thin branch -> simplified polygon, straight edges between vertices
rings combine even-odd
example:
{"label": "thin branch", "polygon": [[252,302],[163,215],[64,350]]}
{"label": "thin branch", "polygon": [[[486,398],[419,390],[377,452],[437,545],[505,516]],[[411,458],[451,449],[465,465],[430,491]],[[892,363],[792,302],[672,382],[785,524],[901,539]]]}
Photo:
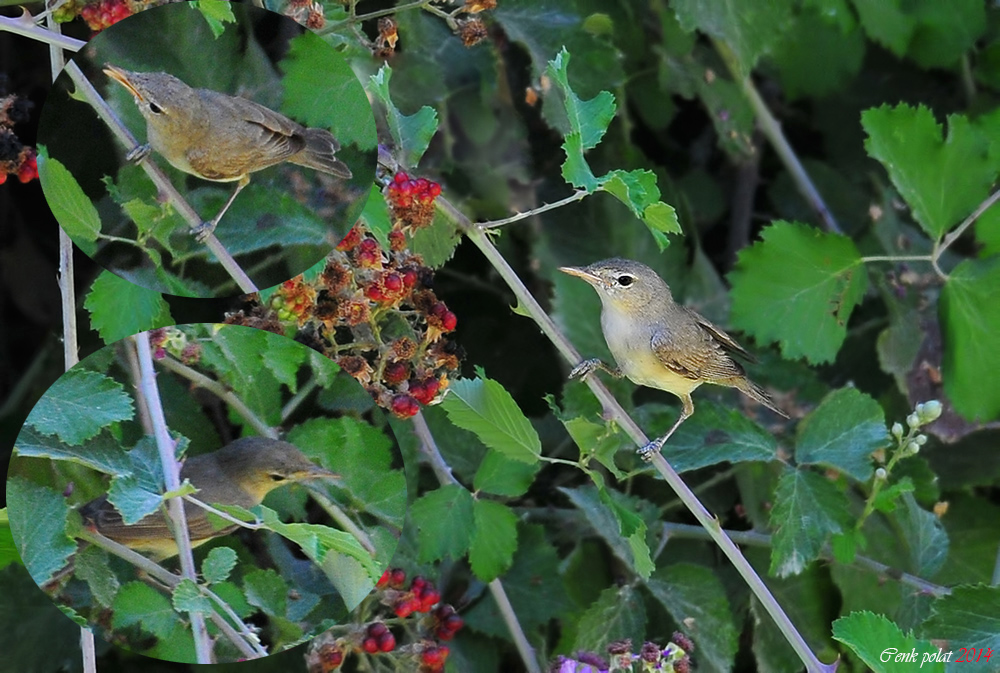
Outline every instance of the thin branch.
{"label": "thin branch", "polygon": [[819,217],[822,224],[829,232],[842,233],[841,229],[784,134],[780,124],[770,111],[754,85],[750,77],[742,77],[735,57],[727,46],[721,42],[713,40],[716,49],[724,61],[732,76],[740,85],[755,114],[761,130],[772,145],[791,176],[799,191]]}
{"label": "thin branch", "polygon": [[161,366],[187,379],[197,386],[212,392],[235,411],[255,429],[260,435],[273,439],[277,439],[278,435],[275,429],[266,423],[242,401],[240,397],[221,383],[197,371],[168,355],[158,361]]}
{"label": "thin branch", "polygon": [[860,261],[864,263],[877,262],[889,262],[918,261],[934,261],[934,255],[902,255],[898,256],[890,255],[863,256]]}
{"label": "thin branch", "polygon": [[[495,579],[489,583],[489,588],[519,652],[525,666],[529,673],[541,673],[534,651],[521,626],[499,579]],[[441,484],[460,484],[442,457],[428,425],[419,411],[413,418],[414,430],[420,441],[420,449],[428,459]]]}
{"label": "thin branch", "polygon": [[312,497],[330,516],[340,526],[357,539],[361,546],[373,556],[377,555],[377,550],[369,535],[348,516],[339,505],[326,496],[317,486],[306,483],[306,487]]}
{"label": "thin branch", "polygon": [[544,213],[581,200],[590,194],[585,190],[578,190],[572,195],[563,199],[502,219],[478,223],[475,225],[481,229],[489,229],[499,227]]}
{"label": "thin branch", "polygon": [[236,525],[249,530],[259,530],[265,527],[260,523],[254,523],[243,521],[198,499],[189,494],[180,496],[185,500],[215,515]]}
{"label": "thin branch", "polygon": [[[174,443],[169,434],[156,382],[148,331],[134,337],[139,361],[142,390],[153,426],[155,439],[163,469],[166,489],[172,493],[180,488],[179,468],[174,449]],[[175,496],[166,499],[167,510],[179,552],[180,562],[183,576],[197,584],[197,573],[194,563],[190,538],[182,499]],[[189,612],[198,663],[212,663],[212,645],[207,632],[203,615],[199,612]]]}
{"label": "thin branch", "polygon": [[936,245],[932,254],[936,266],[938,260],[945,250],[951,246],[980,216],[1000,199],[1000,190],[997,190],[988,197],[957,227],[953,230],[941,241],[940,245]]}
{"label": "thin branch", "polygon": [[[935,584],[917,576],[903,572],[870,558],[858,555],[854,559],[854,565],[873,571],[884,577],[895,579],[906,585],[911,586],[924,594],[940,597],[952,594],[950,588]],[[667,522],[662,524],[665,536],[673,538],[698,539],[706,539],[708,536],[705,530],[698,526]],[[738,544],[760,547],[772,547],[772,536],[754,531],[725,531]],[[825,546],[822,551],[823,556],[829,560],[833,560],[833,553],[829,546]]]}
{"label": "thin branch", "polygon": [[285,405],[281,411],[281,416],[282,424],[286,423],[292,414],[296,411],[299,406],[318,386],[318,382],[314,376],[307,383],[300,387],[298,391]]}
{"label": "thin branch", "polygon": [[[811,673],[836,670],[836,663],[827,666],[818,660],[779,604],[756,572],[733,542],[722,530],[717,519],[705,508],[661,454],[654,453],[651,463],[701,524],[732,563],[775,622],[781,632]],[[435,201],[441,212],[455,223],[458,227],[480,250],[506,282],[526,311],[571,365],[577,365],[582,358],[537,302],[514,271],[491,242],[485,231],[480,229],[445,199],[440,197]],[[597,377],[587,377],[586,383],[601,403],[606,417],[617,422],[640,448],[648,443],[647,437]]]}
{"label": "thin branch", "polygon": [[[375,11],[361,15],[353,15],[341,21],[329,24],[320,34],[327,34],[335,31],[340,27],[390,15],[406,10],[423,7],[431,2],[431,0],[417,0],[413,2],[382,10]],[[352,11],[355,5],[352,2]]]}
{"label": "thin branch", "polygon": [[[77,92],[83,95],[122,144],[128,152],[138,147],[138,142],[75,64],[70,62],[65,69],[77,87]],[[161,193],[165,195],[174,208],[194,231],[204,221],[176,189],[167,177],[148,156],[139,163]],[[204,243],[244,293],[256,292],[258,288],[213,233],[205,237]]]}
{"label": "thin branch", "polygon": [[14,17],[0,16],[0,32],[8,32],[44,42],[55,48],[64,49],[75,52],[81,50],[86,42],[62,35],[59,31],[43,28],[34,23],[29,13],[25,10],[21,17]]}

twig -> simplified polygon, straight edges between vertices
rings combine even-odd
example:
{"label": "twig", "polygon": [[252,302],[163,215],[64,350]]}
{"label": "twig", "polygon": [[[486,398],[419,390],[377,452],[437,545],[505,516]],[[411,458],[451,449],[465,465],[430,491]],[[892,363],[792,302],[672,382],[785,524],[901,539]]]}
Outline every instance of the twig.
{"label": "twig", "polygon": [[318,383],[314,376],[307,383],[300,387],[298,391],[285,405],[282,409],[281,414],[282,424],[288,421],[289,417],[296,411],[298,407],[317,387]]}
{"label": "twig", "polygon": [[260,435],[273,439],[277,439],[277,431],[267,424],[239,398],[236,394],[221,383],[199,372],[168,355],[158,361],[161,366],[189,380],[195,385],[211,392],[232,408],[252,426]]}
{"label": "twig", "polygon": [[[836,670],[836,664],[826,665],[819,661],[759,576],[730,538],[723,532],[717,519],[706,509],[674,470],[659,453],[653,453],[652,464],[729,559],[775,622],[781,632],[811,673]],[[439,197],[436,203],[441,212],[455,223],[458,227],[482,252],[506,282],[527,312],[571,365],[579,364],[581,357],[534,298],[514,271],[491,242],[485,231],[480,229],[445,199]],[[648,443],[647,437],[597,377],[587,377],[586,383],[601,403],[606,417],[616,421],[640,448]]]}
{"label": "twig", "polygon": [[[69,63],[65,69],[77,87],[77,91],[85,97],[100,117],[128,151],[138,147],[138,142],[79,69],[75,63]],[[165,195],[174,208],[193,230],[202,223],[202,219],[177,190],[166,176],[148,156],[139,163],[161,193]],[[244,293],[256,292],[258,288],[213,233],[204,239],[205,244]]]}
{"label": "twig", "polygon": [[[325,34],[334,32],[342,26],[358,23],[373,19],[398,13],[398,12],[421,7],[429,4],[432,0],[417,0],[413,2],[382,10],[375,11],[361,15],[352,15],[341,21],[329,24],[320,34]],[[352,11],[354,8],[354,3],[352,3]]]}
{"label": "twig", "polygon": [[[523,662],[529,673],[541,673],[535,654],[516,616],[499,579],[494,579],[488,586],[519,652]],[[460,485],[447,464],[442,457],[428,425],[419,411],[413,418],[415,432],[420,440],[421,451],[427,456],[440,483]]]}
{"label": "twig", "polygon": [[4,31],[23,36],[47,43],[52,47],[76,52],[83,48],[86,42],[63,35],[57,31],[40,27],[31,20],[31,15],[25,10],[21,17],[14,17],[0,16],[0,32]]}
{"label": "twig", "polygon": [[251,530],[259,530],[264,527],[262,523],[252,523],[241,520],[198,499],[189,494],[180,496],[185,500],[221,518],[241,527]]}
{"label": "twig", "polygon": [[[148,331],[134,337],[139,361],[142,390],[153,426],[155,439],[163,469],[166,489],[172,493],[180,488],[179,468],[174,449],[174,443],[169,434],[156,382]],[[182,499],[175,496],[166,500],[167,510],[178,547],[181,567],[183,576],[197,584],[197,573],[194,563],[190,538]],[[203,615],[199,612],[189,612],[198,663],[212,663],[212,645],[207,632]]]}
{"label": "twig", "polygon": [[780,124],[772,114],[749,77],[741,77],[735,56],[727,46],[721,42],[713,39],[713,44],[735,80],[739,83],[755,114],[762,131],[772,145],[791,176],[799,191],[819,217],[824,227],[829,231],[836,233],[842,233],[841,229],[791,146],[784,135]]}
{"label": "twig", "polygon": [[367,533],[361,528],[344,512],[342,508],[325,495],[316,485],[306,484],[307,489],[312,497],[330,516],[334,521],[349,533],[354,536],[365,550],[374,557],[377,553],[377,549]]}
{"label": "twig", "polygon": [[585,190],[578,190],[572,195],[561,200],[544,205],[503,219],[478,223],[475,225],[481,229],[488,229],[495,228],[537,215],[581,200],[590,194]]}
{"label": "twig", "polygon": [[947,279],[947,275],[943,273],[938,265],[940,257],[946,249],[950,247],[982,214],[1000,199],[1000,190],[997,190],[988,197],[957,227],[953,230],[941,241],[935,244],[932,254],[932,262],[935,269],[942,278]]}
{"label": "twig", "polygon": [[[951,594],[950,588],[935,584],[914,575],[900,571],[868,557],[857,555],[854,560],[854,565],[871,570],[885,577],[891,578],[913,587],[922,593],[938,597],[946,596]],[[704,539],[708,537],[706,531],[699,526],[667,522],[662,524],[665,534],[670,537],[692,539]],[[736,531],[726,530],[727,535],[736,543],[748,546],[772,547],[772,536],[754,531]],[[835,558],[829,546],[825,546],[822,551],[824,557],[831,560]]]}

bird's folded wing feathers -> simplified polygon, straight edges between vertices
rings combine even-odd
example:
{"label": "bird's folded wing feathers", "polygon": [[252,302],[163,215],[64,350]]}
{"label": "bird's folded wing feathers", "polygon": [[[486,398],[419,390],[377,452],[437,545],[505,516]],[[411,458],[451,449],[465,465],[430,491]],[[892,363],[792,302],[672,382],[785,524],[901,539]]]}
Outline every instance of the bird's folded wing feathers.
{"label": "bird's folded wing feathers", "polygon": [[655,332],[651,339],[651,347],[658,360],[666,367],[672,371],[693,380],[721,381],[745,375],[742,367],[728,356],[724,347],[714,338],[708,332],[704,332],[704,341],[696,345],[684,340],[684,346],[679,346],[665,329]]}
{"label": "bird's folded wing feathers", "polygon": [[699,314],[689,310],[689,312],[696,320],[699,326],[702,328],[728,352],[738,355],[745,360],[752,363],[757,362],[756,357],[749,352],[728,334],[716,326]]}

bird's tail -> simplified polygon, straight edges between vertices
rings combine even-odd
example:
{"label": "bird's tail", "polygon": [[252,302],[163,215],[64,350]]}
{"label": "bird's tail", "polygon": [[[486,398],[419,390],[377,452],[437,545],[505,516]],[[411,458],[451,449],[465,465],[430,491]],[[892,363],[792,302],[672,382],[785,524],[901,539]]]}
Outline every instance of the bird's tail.
{"label": "bird's tail", "polygon": [[733,386],[749,397],[770,409],[784,418],[789,418],[788,414],[776,406],[772,398],[758,385],[747,378],[743,377],[733,382]]}
{"label": "bird's tail", "polygon": [[335,152],[340,149],[340,145],[330,132],[317,128],[306,128],[304,134],[306,145],[305,149],[288,160],[293,163],[324,172],[345,179],[350,179],[353,175],[349,167],[343,162],[336,158]]}

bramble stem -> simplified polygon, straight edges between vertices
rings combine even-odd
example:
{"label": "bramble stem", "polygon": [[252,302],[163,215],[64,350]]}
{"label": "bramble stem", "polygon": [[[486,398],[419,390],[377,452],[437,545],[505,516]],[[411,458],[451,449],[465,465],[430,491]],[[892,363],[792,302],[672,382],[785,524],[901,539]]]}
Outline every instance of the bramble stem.
{"label": "bramble stem", "polygon": [[829,231],[836,233],[843,233],[825,202],[806,171],[794,150],[784,135],[780,124],[770,111],[754,85],[750,77],[741,77],[735,56],[725,44],[713,39],[713,44],[725,63],[733,78],[741,87],[755,114],[761,130],[768,139],[791,176],[799,191],[819,217],[822,224]]}
{"label": "bramble stem", "polygon": [[488,229],[495,228],[537,215],[581,200],[590,194],[585,190],[578,190],[571,196],[515,215],[510,217],[498,220],[476,223],[476,226],[482,229]]}
{"label": "bramble stem", "polygon": [[[500,579],[496,578],[488,584],[490,591],[504,621],[508,628],[528,673],[541,673],[534,650],[527,638],[509,601]],[[420,442],[421,450],[428,459],[440,483],[460,485],[441,454],[430,430],[420,411],[412,419],[414,430]]]}
{"label": "bramble stem", "polygon": [[[818,660],[779,604],[736,545],[723,531],[717,519],[701,503],[660,453],[654,453],[651,463],[675,492],[732,563],[772,618],[784,636],[811,673],[835,671],[837,664],[824,664]],[[580,355],[534,298],[521,280],[492,243],[485,230],[479,228],[444,198],[440,197],[435,201],[440,212],[453,221],[457,226],[480,250],[508,285],[518,299],[522,308],[527,312],[570,364],[575,365],[581,360]],[[607,419],[616,421],[640,448],[648,443],[647,437],[597,377],[588,377],[585,382],[602,404]]]}
{"label": "bramble stem", "polygon": [[[63,49],[75,52],[83,48],[86,42],[63,35],[51,27],[54,22],[49,22],[50,30],[35,24],[30,15],[26,12],[20,17],[14,17],[0,16],[0,32],[4,31],[34,39],[49,44],[50,48]],[[54,70],[53,79],[62,70],[61,65],[58,70]],[[53,67],[57,63],[52,61]]]}
{"label": "bramble stem", "polygon": [[[77,88],[77,92],[84,96],[128,152],[138,147],[138,142],[75,64],[70,62],[65,69]],[[165,194],[170,203],[194,231],[202,224],[202,219],[177,190],[163,172],[150,158],[146,157],[139,163],[161,193]],[[256,292],[258,288],[213,233],[204,238],[204,243],[244,293]]]}
{"label": "bramble stem", "polygon": [[[154,372],[152,352],[147,331],[133,337],[137,349],[140,372],[140,385],[153,427],[155,439],[163,469],[166,489],[172,493],[180,488],[179,468],[174,449],[174,443],[169,434]],[[179,496],[166,499],[167,511],[179,551],[179,557],[183,576],[197,584],[197,573],[194,563],[191,542],[182,500]],[[197,659],[198,663],[212,663],[212,644],[207,632],[203,613],[190,611],[189,615],[192,628]]]}

